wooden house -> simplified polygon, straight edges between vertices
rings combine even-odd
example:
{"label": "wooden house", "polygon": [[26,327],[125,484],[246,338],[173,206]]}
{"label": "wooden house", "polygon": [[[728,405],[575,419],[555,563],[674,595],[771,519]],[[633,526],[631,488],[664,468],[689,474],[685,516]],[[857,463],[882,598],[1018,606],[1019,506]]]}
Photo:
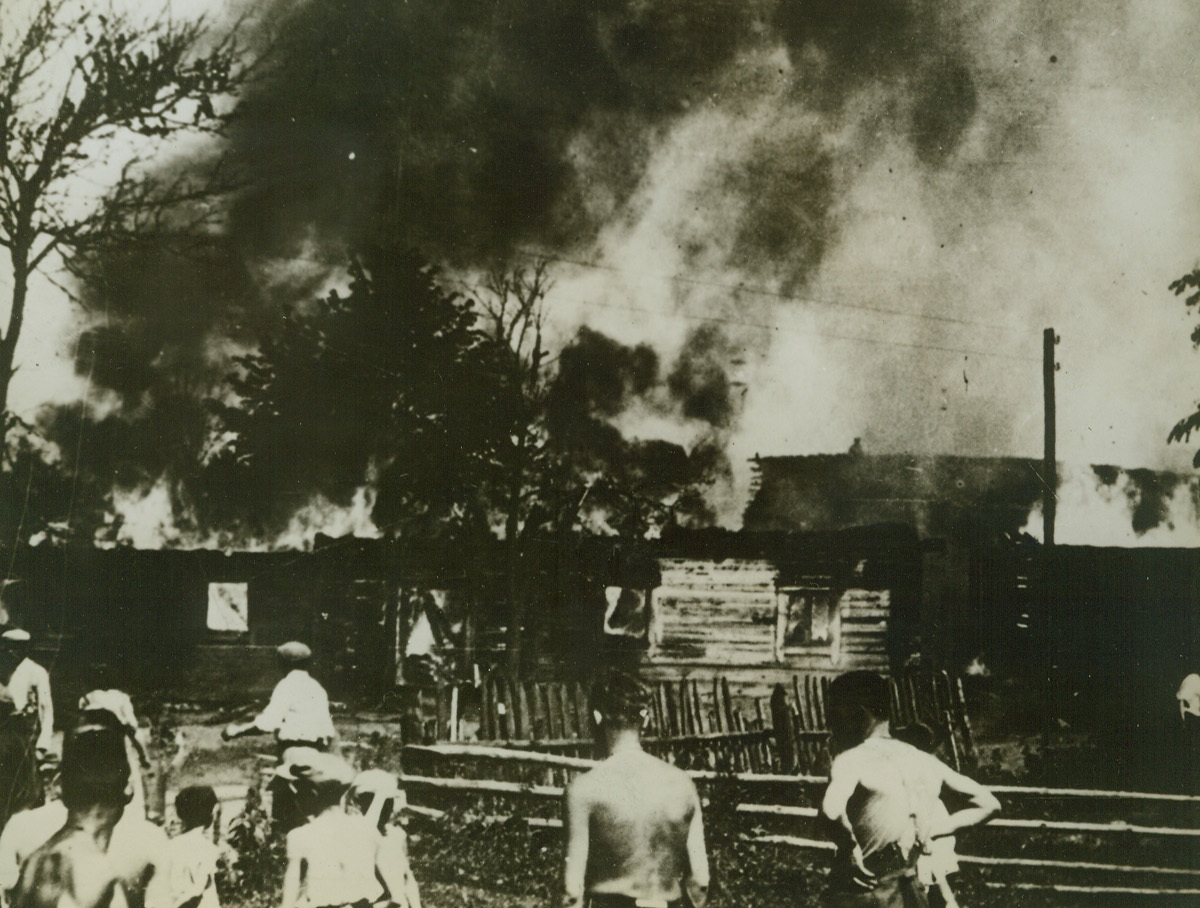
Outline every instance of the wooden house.
{"label": "wooden house", "polygon": [[641,668],[648,677],[662,679],[724,675],[745,692],[761,692],[797,672],[839,672],[855,669],[887,671],[903,664],[915,651],[919,640],[922,553],[914,531],[904,526],[884,525],[829,533],[681,533],[662,541],[659,559],[661,582],[649,595],[651,613]]}

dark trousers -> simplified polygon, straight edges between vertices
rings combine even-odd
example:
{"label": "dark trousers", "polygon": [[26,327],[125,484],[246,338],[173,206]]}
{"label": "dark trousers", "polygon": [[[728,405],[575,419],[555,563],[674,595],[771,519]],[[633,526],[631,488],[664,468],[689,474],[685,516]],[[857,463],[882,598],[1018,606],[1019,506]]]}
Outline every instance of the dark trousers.
{"label": "dark trousers", "polygon": [[[276,777],[271,779],[269,786],[271,797],[271,815],[272,821],[279,832],[285,833],[304,823],[306,818],[296,803],[295,793],[287,781]],[[281,761],[285,751],[292,747],[308,747],[324,752],[329,748],[329,742],[325,741],[310,742],[304,741],[276,741],[277,756]]]}
{"label": "dark trousers", "polygon": [[877,876],[871,888],[865,889],[853,883],[853,870],[845,860],[839,861],[831,875],[829,888],[823,893],[822,904],[826,908],[929,908],[928,894],[917,878],[915,867],[917,852],[905,855],[897,845],[890,845],[863,861],[867,868]]}
{"label": "dark trousers", "polygon": [[[628,896],[605,894],[594,894],[587,897],[584,904],[589,908],[636,908],[636,899]],[[686,896],[668,903],[668,908],[690,908],[690,901]]]}

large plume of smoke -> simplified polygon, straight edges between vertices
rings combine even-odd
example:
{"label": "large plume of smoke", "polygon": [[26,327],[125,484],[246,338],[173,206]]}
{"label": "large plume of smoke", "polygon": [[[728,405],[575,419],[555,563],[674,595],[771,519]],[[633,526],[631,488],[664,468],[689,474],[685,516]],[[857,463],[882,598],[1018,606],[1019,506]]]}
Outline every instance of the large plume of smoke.
{"label": "large plume of smoke", "polygon": [[[273,63],[239,110],[228,150],[252,185],[235,203],[221,247],[204,266],[135,261],[97,280],[112,301],[104,328],[89,337],[87,366],[126,420],[154,411],[164,376],[213,376],[242,335],[231,327],[326,282],[344,246],[380,235],[398,236],[465,273],[537,252],[558,260],[552,314],[565,344],[582,325],[671,365],[656,392],[625,394],[605,418],[628,434],[719,446],[738,476],[718,506],[722,522],[737,523],[751,454],[844,450],[859,436],[870,451],[1032,454],[1040,447],[1038,332],[1052,321],[1061,331],[1060,450],[1069,459],[1160,463],[1167,426],[1190,406],[1190,390],[1154,367],[1167,344],[1187,356],[1186,332],[1168,318],[1150,321],[1140,344],[1110,345],[1155,297],[1192,258],[1200,207],[1179,196],[1199,128],[1188,114],[1199,78],[1186,65],[1190,5],[993,3],[843,0],[657,3],[514,0],[503,4],[319,0],[280,0],[262,20],[276,27]],[[151,479],[163,464],[130,451],[126,459]],[[1162,402],[1162,410],[1127,405],[1148,398]]]}

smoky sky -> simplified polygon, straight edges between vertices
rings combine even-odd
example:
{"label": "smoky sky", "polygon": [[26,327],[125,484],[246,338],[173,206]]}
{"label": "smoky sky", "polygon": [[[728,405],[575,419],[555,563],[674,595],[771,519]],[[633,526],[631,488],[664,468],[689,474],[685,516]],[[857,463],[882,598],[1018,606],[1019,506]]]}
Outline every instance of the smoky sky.
{"label": "smoky sky", "polygon": [[[907,91],[889,114],[922,158],[935,163],[953,152],[977,107],[973,72],[952,26],[929,4],[913,2],[696,2],[656,3],[517,0],[505,2],[313,2],[281,5],[270,62],[238,110],[232,152],[253,186],[235,207],[232,231],[254,251],[288,251],[312,231],[327,239],[346,242],[385,229],[446,260],[470,263],[504,255],[526,242],[567,250],[587,244],[629,202],[664,131],[701,104],[747,104],[738,89],[742,55],[781,44],[798,69],[788,104],[835,114],[865,85],[899,81]],[[739,223],[736,255],[742,260],[788,258],[799,233],[801,268],[819,261],[834,197],[831,162],[813,139],[784,130],[715,177],[751,204]]]}
{"label": "smoky sky", "polygon": [[[439,261],[468,267],[505,261],[527,244],[565,254],[593,245],[603,228],[631,214],[630,205],[665,134],[701,105],[746,107],[759,89],[744,73],[743,55],[781,46],[797,68],[781,104],[834,118],[867,85],[899,81],[907,90],[887,113],[921,158],[934,163],[952,153],[976,109],[972,71],[953,30],[928,4],[903,2],[709,2],[655,3],[518,0],[504,3],[307,0],[269,5],[256,41],[265,61],[237,107],[223,152],[245,187],[233,200],[225,231],[200,258],[151,251],[110,253],[89,275],[87,297],[104,300],[107,321],[128,322],[127,349],[178,360],[171,348],[199,347],[264,301],[252,273],[265,260],[320,266],[344,249],[381,239],[413,246]],[[787,287],[802,287],[837,236],[838,162],[812,124],[795,125],[788,116],[748,148],[715,166],[699,191],[712,199],[731,199],[728,263],[787,273]],[[711,230],[680,231],[680,247],[699,261],[714,242]],[[172,161],[162,170],[188,170],[188,162]],[[289,285],[297,297],[312,288]]]}
{"label": "smoky sky", "polygon": [[[605,215],[589,202],[594,186],[618,205],[635,185],[656,125],[676,115],[730,59],[750,25],[739,3],[636,4],[621,2],[480,2],[350,3],[323,0],[288,7],[278,27],[273,63],[242,104],[233,134],[234,153],[254,185],[234,210],[233,230],[255,249],[280,250],[309,230],[336,241],[356,240],[382,229],[398,234],[434,255],[463,263],[503,254],[525,240],[567,244],[592,235]],[[574,156],[573,144],[585,136],[591,150],[586,164]]]}
{"label": "smoky sky", "polygon": [[[1122,147],[1190,110],[1189,81],[1177,77],[1191,20],[1161,8],[1141,16],[1131,4],[878,0],[681,0],[677,2],[284,0],[267,6],[250,44],[270,51],[239,104],[222,151],[243,180],[220,237],[200,264],[160,256],[124,257],[93,274],[85,298],[106,299],[102,330],[88,337],[94,380],[124,397],[145,396],[160,374],[219,369],[221,349],[245,343],[250,325],[312,295],[353,245],[379,240],[412,246],[463,277],[544,254],[559,278],[553,304],[574,338],[581,323],[657,365],[661,410],[714,427],[736,465],[753,454],[842,450],[859,436],[870,450],[1028,455],[1036,441],[1036,332],[1057,316],[1064,331],[1064,451],[1083,449],[1102,422],[1148,438],[1158,430],[1133,407],[1113,414],[1101,395],[1083,396],[1082,357],[1132,321],[1125,299],[1164,285],[1191,264],[1178,240],[1120,238],[1118,226],[1140,199],[1171,197],[1163,182],[1182,164],[1169,157],[1144,163]],[[635,370],[588,378],[610,418],[637,401]],[[734,370],[748,375],[745,417],[730,403]],[[698,315],[728,326],[718,333],[670,320]],[[598,262],[625,277],[614,279],[568,262]],[[650,313],[648,328],[604,304]],[[1136,374],[1138,365],[1113,361],[1104,374]],[[1132,276],[1138,254],[1158,269]],[[1133,346],[1143,372],[1158,358]],[[1158,116],[1138,119],[1149,97]],[[1063,315],[1087,311],[1086,324]]]}

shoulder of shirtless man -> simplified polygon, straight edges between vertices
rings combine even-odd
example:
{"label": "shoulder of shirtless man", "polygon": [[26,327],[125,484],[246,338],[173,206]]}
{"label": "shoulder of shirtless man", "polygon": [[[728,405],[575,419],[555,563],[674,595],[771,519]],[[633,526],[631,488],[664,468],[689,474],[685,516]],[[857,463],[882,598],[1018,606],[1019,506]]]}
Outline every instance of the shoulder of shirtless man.
{"label": "shoulder of shirtless man", "polygon": [[607,759],[572,783],[566,794],[566,822],[568,833],[565,905],[582,904],[585,894],[606,894],[674,901],[686,890],[696,906],[703,903],[709,880],[699,798],[694,784],[684,771],[640,751]]}
{"label": "shoulder of shirtless man", "polygon": [[15,908],[125,908],[126,903],[117,873],[105,853],[98,848],[92,837],[82,831],[64,829],[31,855],[23,867],[14,902]]}

